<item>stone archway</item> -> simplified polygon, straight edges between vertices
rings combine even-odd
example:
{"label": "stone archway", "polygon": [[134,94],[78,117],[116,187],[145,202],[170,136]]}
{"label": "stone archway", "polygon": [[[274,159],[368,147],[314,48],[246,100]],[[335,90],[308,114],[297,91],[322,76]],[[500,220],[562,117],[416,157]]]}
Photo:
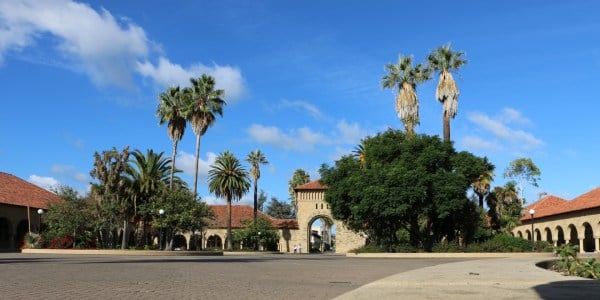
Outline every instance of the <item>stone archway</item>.
{"label": "stone archway", "polygon": [[349,229],[340,221],[333,218],[329,205],[324,200],[324,194],[327,188],[322,186],[317,180],[295,188],[295,197],[297,204],[297,211],[298,233],[293,240],[292,244],[301,247],[303,253],[309,252],[310,242],[309,228],[316,219],[320,218],[324,218],[330,221],[335,228],[335,244],[333,247],[337,253],[345,253],[365,245],[366,237],[362,234],[353,232]]}
{"label": "stone archway", "polygon": [[330,251],[335,252],[335,235],[336,229],[334,221],[331,217],[322,215],[318,215],[309,220],[307,228],[307,247],[306,251],[309,253],[323,253],[326,251]]}
{"label": "stone archway", "polygon": [[554,242],[551,229],[546,227],[544,230],[546,234],[546,238],[545,240],[550,243],[554,243]]}

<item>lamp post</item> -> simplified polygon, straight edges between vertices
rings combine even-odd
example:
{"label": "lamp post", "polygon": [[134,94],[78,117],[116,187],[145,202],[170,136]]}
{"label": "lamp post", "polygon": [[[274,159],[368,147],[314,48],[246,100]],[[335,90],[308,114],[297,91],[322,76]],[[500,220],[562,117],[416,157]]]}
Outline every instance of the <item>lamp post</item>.
{"label": "lamp post", "polygon": [[162,217],[165,212],[164,209],[159,209],[159,214],[161,223],[160,224],[159,229],[160,227],[159,240],[159,250],[162,250]]}
{"label": "lamp post", "polygon": [[533,208],[529,210],[529,211],[531,218],[531,251],[534,252],[534,217],[535,211]]}
{"label": "lamp post", "polygon": [[42,216],[44,212],[44,210],[40,208],[40,209],[37,210],[37,212],[39,216],[39,223],[38,234],[41,234],[42,218]]}

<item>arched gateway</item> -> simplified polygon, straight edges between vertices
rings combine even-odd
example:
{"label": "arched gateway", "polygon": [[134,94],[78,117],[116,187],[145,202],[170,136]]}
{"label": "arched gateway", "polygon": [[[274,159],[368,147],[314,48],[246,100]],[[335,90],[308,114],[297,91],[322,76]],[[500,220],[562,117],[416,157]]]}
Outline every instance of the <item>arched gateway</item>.
{"label": "arched gateway", "polygon": [[[297,211],[298,233],[294,242],[297,245],[301,245],[304,252],[321,252],[326,250],[330,250],[339,253],[346,253],[353,249],[364,246],[366,239],[365,234],[358,234],[350,230],[340,221],[333,218],[329,206],[324,200],[324,192],[328,189],[317,180],[295,188],[295,198],[297,202]],[[318,219],[322,221],[320,226],[314,226]]]}

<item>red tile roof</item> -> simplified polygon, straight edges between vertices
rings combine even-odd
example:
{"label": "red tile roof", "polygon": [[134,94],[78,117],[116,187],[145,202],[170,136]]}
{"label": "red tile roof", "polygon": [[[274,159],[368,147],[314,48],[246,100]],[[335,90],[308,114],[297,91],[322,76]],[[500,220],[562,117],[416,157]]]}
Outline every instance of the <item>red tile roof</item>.
{"label": "red tile roof", "polygon": [[34,208],[48,209],[48,204],[65,201],[57,195],[24,180],[10,174],[0,172],[0,203],[19,206],[28,206]]}
{"label": "red tile roof", "polygon": [[524,207],[523,214],[521,220],[528,220],[532,217],[529,215],[529,211],[532,207],[535,211],[534,218],[538,218],[562,214],[577,211],[593,208],[600,207],[600,188],[596,188],[569,201],[553,196],[547,196],[538,201]]}
{"label": "red tile roof", "polygon": [[[253,207],[246,205],[231,205],[231,221],[233,229],[239,228],[243,228],[242,221],[245,220],[253,220],[254,213],[253,211]],[[209,226],[212,228],[227,228],[227,205],[211,205],[215,218],[209,221]],[[276,219],[258,210],[258,216],[270,219],[274,227],[282,229],[282,228],[297,229],[298,227],[297,219]]]}
{"label": "red tile roof", "polygon": [[296,190],[326,190],[328,187],[322,184],[321,184],[320,180],[315,180],[299,186],[293,189]]}

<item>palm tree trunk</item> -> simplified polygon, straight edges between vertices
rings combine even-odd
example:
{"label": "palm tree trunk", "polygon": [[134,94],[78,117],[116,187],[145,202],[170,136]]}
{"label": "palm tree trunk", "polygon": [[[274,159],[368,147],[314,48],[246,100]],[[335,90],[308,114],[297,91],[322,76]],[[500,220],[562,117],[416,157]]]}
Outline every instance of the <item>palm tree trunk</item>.
{"label": "palm tree trunk", "polygon": [[226,236],[227,244],[227,249],[228,251],[232,251],[233,250],[232,243],[231,221],[231,197],[228,196],[227,199],[227,238]]}
{"label": "palm tree trunk", "polygon": [[199,165],[200,145],[200,136],[198,133],[196,141],[196,151],[195,170],[194,189],[194,197],[197,198],[197,187],[198,177]]}
{"label": "palm tree trunk", "polygon": [[124,220],[123,223],[123,230],[122,239],[121,248],[122,250],[126,249],[127,243],[127,220]]}
{"label": "palm tree trunk", "polygon": [[254,225],[256,228],[257,222],[257,209],[258,205],[257,196],[257,181],[255,178],[254,183],[254,217],[253,222],[254,220]]}
{"label": "palm tree trunk", "polygon": [[173,190],[174,172],[176,167],[175,163],[177,150],[178,142],[179,141],[175,140],[173,142],[173,147],[172,162],[171,169],[169,186],[170,190]]}
{"label": "palm tree trunk", "polygon": [[443,122],[443,129],[444,141],[446,142],[450,142],[450,116],[445,112],[444,111]]}

